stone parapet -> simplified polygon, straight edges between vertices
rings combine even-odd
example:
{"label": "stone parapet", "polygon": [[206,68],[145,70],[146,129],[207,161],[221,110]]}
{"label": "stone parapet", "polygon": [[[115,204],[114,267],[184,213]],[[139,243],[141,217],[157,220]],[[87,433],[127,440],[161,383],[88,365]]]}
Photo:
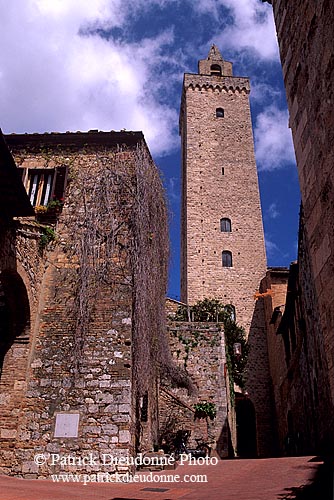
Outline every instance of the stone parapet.
{"label": "stone parapet", "polygon": [[187,72],[184,76],[184,89],[197,87],[201,89],[209,89],[223,91],[227,92],[231,91],[236,92],[236,91],[250,93],[250,86],[249,79],[244,77],[222,76],[211,76],[205,75],[187,74]]}

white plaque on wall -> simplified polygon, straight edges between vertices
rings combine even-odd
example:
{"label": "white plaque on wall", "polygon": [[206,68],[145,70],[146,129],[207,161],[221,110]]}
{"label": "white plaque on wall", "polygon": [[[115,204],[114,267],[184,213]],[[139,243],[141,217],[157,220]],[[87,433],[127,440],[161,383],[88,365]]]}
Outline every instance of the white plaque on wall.
{"label": "white plaque on wall", "polygon": [[79,413],[57,413],[56,416],[55,428],[54,437],[62,438],[63,437],[78,437]]}

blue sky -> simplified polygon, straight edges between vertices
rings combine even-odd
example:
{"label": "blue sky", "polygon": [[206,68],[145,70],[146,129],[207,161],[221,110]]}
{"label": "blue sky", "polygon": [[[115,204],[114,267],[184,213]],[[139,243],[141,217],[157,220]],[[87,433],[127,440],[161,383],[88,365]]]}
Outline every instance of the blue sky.
{"label": "blue sky", "polygon": [[224,58],[233,62],[235,76],[249,76],[251,83],[251,105],[268,262],[272,266],[288,266],[296,257],[299,203],[299,191],[292,144],[271,6],[258,0],[94,0],[0,0],[0,37],[2,49],[0,56],[0,93],[1,127],[6,132],[33,132],[100,129],[105,130],[142,130],[155,160],[162,171],[168,196],[171,215],[171,266],[169,294],[177,298],[179,294],[180,155],[178,131],[178,113],[184,72],[197,72],[197,60],[206,57],[212,42],[217,44]]}

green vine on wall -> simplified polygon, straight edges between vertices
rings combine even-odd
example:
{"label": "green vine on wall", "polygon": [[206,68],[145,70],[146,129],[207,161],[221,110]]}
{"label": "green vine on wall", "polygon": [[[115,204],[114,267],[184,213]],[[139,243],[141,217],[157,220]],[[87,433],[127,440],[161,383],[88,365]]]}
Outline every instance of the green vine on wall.
{"label": "green vine on wall", "polygon": [[56,233],[54,229],[52,227],[48,226],[41,226],[41,233],[39,241],[39,247],[42,251],[46,248],[49,243],[56,240]]}
{"label": "green vine on wall", "polygon": [[224,305],[217,299],[206,298],[189,307],[180,305],[173,319],[176,321],[187,321],[224,323],[228,319],[232,319],[234,312],[234,308],[232,304]]}
{"label": "green vine on wall", "polygon": [[205,418],[209,417],[212,421],[216,417],[216,413],[217,413],[216,409],[216,405],[212,402],[203,401],[194,405],[195,413],[195,419],[198,418]]}
{"label": "green vine on wall", "polygon": [[[234,405],[234,384],[238,385],[242,390],[245,386],[245,373],[249,351],[249,346],[246,339],[245,330],[235,322],[234,317],[235,311],[232,304],[225,305],[217,299],[206,298],[192,306],[179,306],[179,307],[173,319],[177,321],[214,322],[219,323],[223,323],[226,349],[226,362],[229,376],[230,394],[231,404]],[[208,339],[198,332],[193,332],[192,338],[182,336],[182,334],[178,334],[174,332],[174,336],[178,336],[178,340],[185,346],[185,367],[188,359],[191,348],[197,347],[199,340]],[[234,350],[234,344],[239,343],[241,347],[241,355],[235,355]],[[213,339],[215,343],[218,340]]]}
{"label": "green vine on wall", "polygon": [[[227,320],[224,324],[225,341],[227,349],[226,349],[231,367],[229,371],[230,377],[242,390],[245,386],[245,372],[249,351],[249,346],[246,340],[245,330],[233,321]],[[234,352],[233,347],[235,343],[241,343],[241,356],[236,356]]]}
{"label": "green vine on wall", "polygon": [[[219,335],[215,332],[210,332],[210,337],[196,330],[191,332],[191,338],[188,336],[182,335],[182,333],[175,330],[172,330],[171,334],[184,346],[184,350],[185,354],[183,358],[184,364],[184,368],[187,369],[187,364],[191,350],[196,348],[204,343],[212,348],[218,345],[219,339]],[[176,350],[177,358],[181,356],[181,349]]]}

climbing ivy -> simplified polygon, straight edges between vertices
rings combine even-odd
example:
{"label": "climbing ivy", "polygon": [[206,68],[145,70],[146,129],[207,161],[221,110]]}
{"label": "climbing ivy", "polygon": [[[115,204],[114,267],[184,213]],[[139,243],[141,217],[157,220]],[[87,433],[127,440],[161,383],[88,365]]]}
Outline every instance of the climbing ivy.
{"label": "climbing ivy", "polygon": [[41,233],[39,241],[39,246],[40,250],[44,250],[49,243],[56,240],[56,235],[55,231],[52,227],[48,226],[42,226],[41,224]]}
{"label": "climbing ivy", "polygon": [[212,402],[203,401],[194,405],[195,413],[195,419],[198,418],[204,418],[209,417],[212,421],[216,417],[216,413],[217,413],[215,404]]}
{"label": "climbing ivy", "polygon": [[[226,360],[229,376],[231,404],[233,405],[234,399],[234,383],[242,389],[245,387],[245,372],[249,350],[249,346],[246,339],[245,330],[234,321],[234,308],[232,304],[225,305],[217,299],[206,298],[192,306],[179,306],[174,318],[175,321],[182,321],[209,322],[223,323],[226,348]],[[200,341],[208,338],[199,332],[193,331],[192,338],[186,337],[179,333],[174,332],[174,336],[178,336],[178,340],[185,346],[186,355],[184,360],[186,367],[189,354],[191,349],[197,346]],[[235,343],[241,343],[241,355],[235,356],[233,349]],[[217,342],[217,338],[213,338],[213,342]]]}
{"label": "climbing ivy", "polygon": [[[190,351],[195,348],[204,343],[208,345],[209,342],[210,347],[214,347],[218,345],[219,339],[219,334],[216,332],[210,332],[210,338],[207,334],[205,335],[199,331],[195,331],[191,332],[191,337],[183,335],[182,333],[172,329],[171,333],[184,347],[185,354],[183,359],[184,363],[184,368],[187,369],[187,364],[189,357]],[[179,358],[181,354],[181,350],[179,348],[176,352],[177,354],[177,358]]]}
{"label": "climbing ivy", "polygon": [[224,323],[225,320],[233,317],[234,308],[232,304],[223,305],[218,299],[210,299],[206,298],[206,299],[199,301],[193,306],[186,306],[180,305],[173,319],[177,321],[184,321],[207,322],[220,322]]}
{"label": "climbing ivy", "polygon": [[[245,384],[244,376],[249,352],[249,346],[246,340],[245,330],[241,327],[231,320],[224,321],[224,330],[226,346],[226,350],[229,357],[229,362],[231,366],[229,372],[230,376],[233,380],[240,388],[244,388]],[[233,346],[236,342],[241,344],[241,355],[237,357],[234,354],[233,350]]]}

